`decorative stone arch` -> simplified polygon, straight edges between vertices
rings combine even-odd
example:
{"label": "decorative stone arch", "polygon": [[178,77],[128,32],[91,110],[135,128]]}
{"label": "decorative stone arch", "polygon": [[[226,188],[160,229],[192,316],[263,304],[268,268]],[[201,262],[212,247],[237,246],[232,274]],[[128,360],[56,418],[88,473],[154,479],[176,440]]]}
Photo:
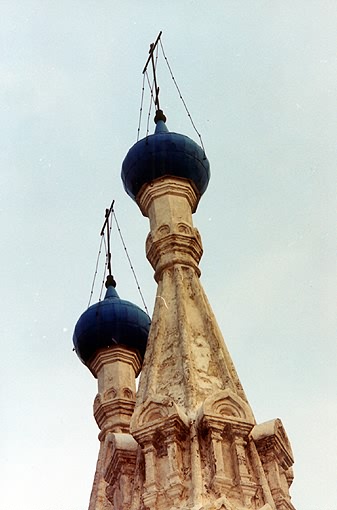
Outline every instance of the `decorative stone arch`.
{"label": "decorative stone arch", "polygon": [[230,389],[226,389],[218,392],[207,398],[202,406],[200,419],[209,417],[220,418],[223,422],[231,421],[229,422],[236,421],[250,423],[253,425],[255,422],[252,412],[248,404],[240,397]]}
{"label": "decorative stone arch", "polygon": [[139,414],[138,420],[138,424],[141,426],[145,424],[149,424],[155,422],[160,421],[168,417],[170,413],[170,410],[167,405],[172,407],[172,403],[158,402],[150,401],[143,409]]}
{"label": "decorative stone arch", "polygon": [[123,398],[130,400],[134,400],[135,398],[134,392],[129,388],[128,387],[124,387],[122,390],[122,394]]}
{"label": "decorative stone arch", "polygon": [[117,392],[115,388],[112,387],[110,388],[104,392],[104,400],[112,400],[116,398],[117,396]]}
{"label": "decorative stone arch", "polygon": [[188,420],[185,414],[171,398],[163,396],[158,396],[148,400],[135,409],[131,422],[131,429],[137,429],[145,427],[143,426],[155,425],[167,420],[168,419],[177,418],[183,425],[188,426]]}

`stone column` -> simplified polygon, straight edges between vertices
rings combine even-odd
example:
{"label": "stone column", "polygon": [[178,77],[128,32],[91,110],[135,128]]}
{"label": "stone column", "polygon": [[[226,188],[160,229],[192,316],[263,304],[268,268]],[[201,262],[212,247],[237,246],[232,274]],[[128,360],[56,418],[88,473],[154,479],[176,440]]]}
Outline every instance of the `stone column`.
{"label": "stone column", "polygon": [[163,270],[176,264],[183,264],[193,268],[200,277],[200,272],[198,265],[203,251],[199,232],[193,227],[192,214],[196,209],[199,198],[191,184],[185,179],[165,177],[146,186],[137,198],[139,207],[144,215],[150,218],[150,231],[146,243],[146,251],[148,259],[155,270],[155,280],[159,282]]}
{"label": "stone column", "polygon": [[[141,358],[137,352],[120,345],[99,351],[96,355],[87,365],[98,381],[98,392],[94,401],[94,415],[100,430],[99,436],[100,446],[94,481],[89,504],[89,510],[109,510],[113,508],[110,503],[114,497],[114,490],[108,487],[115,487],[122,472],[116,471],[110,475],[109,483],[104,479],[110,458],[113,453],[114,436],[122,434],[129,438],[133,443],[135,442],[129,433],[130,421],[135,405],[136,388],[135,381],[141,367]],[[124,491],[128,490],[124,479]],[[135,455],[131,455],[129,459],[135,459]],[[129,450],[130,440],[126,445]],[[127,477],[129,471],[122,475]],[[123,501],[123,493],[119,499]]]}

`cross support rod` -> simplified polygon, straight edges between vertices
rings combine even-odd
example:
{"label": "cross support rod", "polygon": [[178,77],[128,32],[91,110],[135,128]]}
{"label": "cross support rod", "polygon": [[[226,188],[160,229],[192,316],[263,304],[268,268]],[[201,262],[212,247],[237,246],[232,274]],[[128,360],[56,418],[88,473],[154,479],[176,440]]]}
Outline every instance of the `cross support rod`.
{"label": "cross support rod", "polygon": [[108,222],[108,219],[110,215],[113,210],[114,203],[115,201],[113,200],[109,209],[106,209],[105,214],[105,220],[102,228],[100,233],[101,237],[104,233],[104,230]]}
{"label": "cross support rod", "polygon": [[150,44],[149,56],[147,60],[143,70],[142,73],[143,74],[146,72],[148,65],[151,59],[153,59],[153,53],[159,41],[162,34],[162,31],[160,31],[155,42]]}
{"label": "cross support rod", "polygon": [[111,258],[110,237],[110,230],[109,219],[110,215],[113,210],[114,203],[114,199],[109,209],[106,209],[105,214],[105,219],[100,235],[103,236],[105,228],[106,228],[107,234],[107,247],[108,251],[107,256],[107,262],[108,274],[111,275]]}

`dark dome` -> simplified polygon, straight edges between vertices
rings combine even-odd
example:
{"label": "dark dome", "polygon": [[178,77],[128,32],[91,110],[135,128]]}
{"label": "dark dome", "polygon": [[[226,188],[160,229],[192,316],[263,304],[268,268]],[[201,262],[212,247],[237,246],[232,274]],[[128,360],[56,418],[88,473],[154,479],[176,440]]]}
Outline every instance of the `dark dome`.
{"label": "dark dome", "polygon": [[143,358],[144,357],[150,325],[151,322],[149,316],[137,306],[128,301],[120,299],[114,287],[111,284],[106,291],[105,299],[89,307],[81,316],[76,324],[73,336],[73,343],[78,356],[85,365],[100,349],[115,345],[124,345],[138,350]]}
{"label": "dark dome", "polygon": [[139,191],[143,185],[163,176],[172,176],[184,178],[191,180],[194,184],[201,197],[207,188],[210,177],[209,163],[203,149],[192,140],[186,136],[172,132],[169,132],[163,120],[158,120],[155,133],[137,142],[129,151],[124,160],[122,167],[122,179],[126,192],[135,200]]}

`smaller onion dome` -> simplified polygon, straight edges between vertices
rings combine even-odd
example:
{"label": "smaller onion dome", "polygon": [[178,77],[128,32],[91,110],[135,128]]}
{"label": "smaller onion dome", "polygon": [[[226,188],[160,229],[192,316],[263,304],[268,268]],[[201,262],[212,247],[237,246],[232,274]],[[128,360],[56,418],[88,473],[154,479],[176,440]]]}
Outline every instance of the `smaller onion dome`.
{"label": "smaller onion dome", "polygon": [[124,345],[139,351],[142,358],[144,357],[150,325],[151,322],[149,316],[137,306],[128,301],[120,299],[115,288],[115,282],[112,276],[108,276],[106,284],[107,289],[105,299],[89,307],[81,316],[76,324],[73,336],[73,342],[76,353],[83,363],[87,365],[91,358],[101,349],[117,345]]}
{"label": "smaller onion dome", "polygon": [[190,138],[184,135],[168,131],[165,123],[166,119],[162,111],[158,110],[155,118],[156,126],[155,133],[139,141],[131,147],[124,160],[121,174],[124,187],[129,196],[135,200],[142,186],[164,176],[171,176],[185,178],[191,181],[200,196],[206,191],[210,177],[210,169],[208,160],[202,148]]}

